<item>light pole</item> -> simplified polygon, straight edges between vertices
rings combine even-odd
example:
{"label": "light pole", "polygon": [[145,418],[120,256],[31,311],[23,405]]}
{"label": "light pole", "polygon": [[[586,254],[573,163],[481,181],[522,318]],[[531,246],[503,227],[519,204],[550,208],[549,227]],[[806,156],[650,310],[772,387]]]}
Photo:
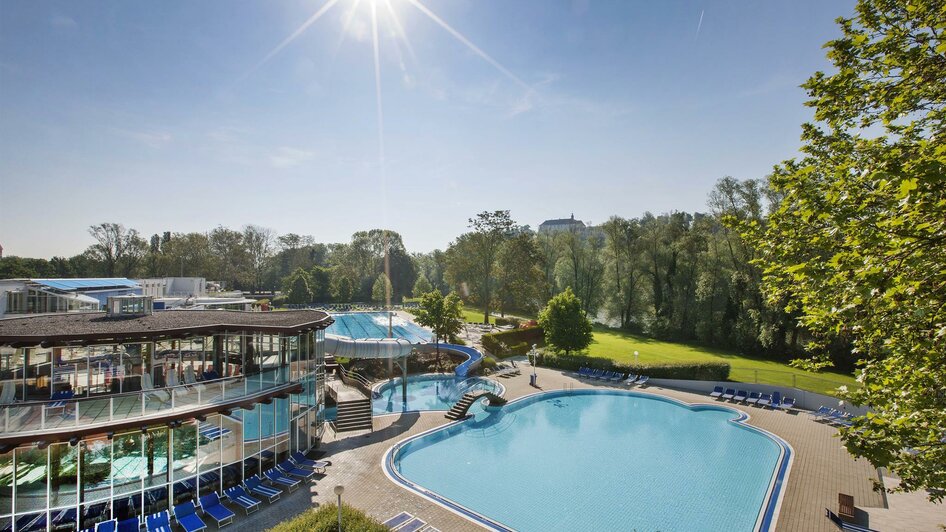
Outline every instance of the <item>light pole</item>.
{"label": "light pole", "polygon": [[638,351],[634,351],[635,363],[636,366],[638,363],[638,359],[639,353]]}
{"label": "light pole", "polygon": [[334,492],[337,496],[338,500],[338,532],[342,532],[342,503],[341,498],[344,491],[344,485],[336,485],[334,488]]}
{"label": "light pole", "polygon": [[530,350],[530,354],[532,357],[533,375],[536,375],[536,369],[538,352],[537,349],[537,344],[532,344],[532,349]]}

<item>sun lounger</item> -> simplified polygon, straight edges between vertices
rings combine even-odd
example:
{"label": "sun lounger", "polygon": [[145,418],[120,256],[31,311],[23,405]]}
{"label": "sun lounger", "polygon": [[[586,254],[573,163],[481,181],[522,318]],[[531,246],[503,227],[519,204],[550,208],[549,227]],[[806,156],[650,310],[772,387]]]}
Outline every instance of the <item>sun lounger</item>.
{"label": "sun lounger", "polygon": [[305,479],[311,478],[315,474],[314,470],[299,468],[289,460],[285,460],[277,465],[277,468],[286,474],[291,475]]}
{"label": "sun lounger", "polygon": [[736,392],[735,389],[729,388],[727,388],[724,393],[720,396],[723,399],[728,400],[732,399],[735,395]]}
{"label": "sun lounger", "polygon": [[413,515],[406,512],[402,512],[382,522],[384,523],[381,524],[389,529],[393,530],[403,525],[409,521],[413,519]]}
{"label": "sun lounger", "polygon": [[397,532],[416,532],[420,530],[425,527],[427,523],[419,518],[415,517],[403,525],[399,528],[396,528]]}
{"label": "sun lounger", "polygon": [[170,523],[170,519],[167,510],[146,516],[146,528],[147,532],[173,532]]}
{"label": "sun lounger", "polygon": [[760,393],[756,392],[751,392],[746,400],[747,404],[756,404],[760,398]]}
{"label": "sun lounger", "polygon": [[264,476],[272,482],[278,484],[285,486],[289,489],[290,492],[297,488],[301,484],[300,480],[288,477],[275,469],[271,469],[264,472]]}
{"label": "sun lounger", "polygon": [[745,401],[748,397],[748,392],[744,390],[738,390],[733,399],[735,401],[741,402]]}
{"label": "sun lounger", "polygon": [[825,508],[825,515],[841,530],[847,532],[876,532],[878,531],[853,523],[849,523],[842,520],[839,516],[835,514],[827,508]]}
{"label": "sun lounger", "polygon": [[235,516],[235,513],[221,503],[216,492],[212,492],[207,495],[200,497],[199,500],[200,505],[205,514],[210,516],[215,519],[219,528],[231,523]]}
{"label": "sun lounger", "polygon": [[330,464],[326,461],[318,461],[309,459],[300,452],[298,451],[291,454],[290,459],[294,461],[297,465],[311,468],[318,471],[324,472],[325,468]]}
{"label": "sun lounger", "polygon": [[15,402],[16,383],[13,381],[5,381],[2,385],[2,391],[0,391],[0,404],[6,405],[7,404],[11,404]]}
{"label": "sun lounger", "polygon": [[778,408],[782,401],[782,397],[780,393],[781,392],[776,391],[772,393],[771,402],[770,406],[773,408]]}
{"label": "sun lounger", "polygon": [[192,500],[175,506],[173,508],[174,516],[179,525],[185,529],[185,532],[197,532],[206,529],[206,525],[202,519],[196,514],[196,509]]}
{"label": "sun lounger", "polygon": [[764,394],[761,394],[759,399],[757,403],[764,408],[766,406],[770,404],[771,402],[771,395],[763,393]]}
{"label": "sun lounger", "polygon": [[95,532],[116,532],[117,528],[117,520],[113,519],[97,523],[94,528]]}
{"label": "sun lounger", "polygon": [[642,386],[648,382],[650,376],[642,375],[635,381],[635,385]]}
{"label": "sun lounger", "polygon": [[161,390],[155,388],[150,374],[144,373],[141,377],[141,389],[145,398],[153,397],[164,403],[170,401],[170,395],[167,391]]}
{"label": "sun lounger", "polygon": [[629,386],[634,384],[634,383],[638,377],[638,375],[634,374],[629,374],[627,379],[623,382]]}
{"label": "sun lounger", "polygon": [[713,390],[709,395],[712,397],[717,398],[721,396],[724,392],[724,390],[722,386],[715,386]]}
{"label": "sun lounger", "polygon": [[612,382],[618,382],[624,380],[625,377],[623,373],[618,372],[614,372],[611,377],[610,380]]}
{"label": "sun lounger", "polygon": [[141,523],[138,517],[133,517],[118,522],[117,527],[117,532],[139,532]]}
{"label": "sun lounger", "polygon": [[274,502],[279,499],[282,493],[280,489],[264,485],[259,477],[255,475],[245,480],[244,483],[249,492],[255,495],[267,498],[270,503]]}
{"label": "sun lounger", "polygon": [[795,398],[787,397],[782,400],[780,404],[776,406],[781,409],[786,411],[790,410],[795,407]]}
{"label": "sun lounger", "polygon": [[234,486],[223,491],[230,501],[244,509],[244,510],[247,515],[259,509],[260,501],[248,495],[242,486]]}
{"label": "sun lounger", "polygon": [[834,409],[821,405],[817,411],[811,412],[808,414],[814,417],[819,418],[830,415],[834,410]]}

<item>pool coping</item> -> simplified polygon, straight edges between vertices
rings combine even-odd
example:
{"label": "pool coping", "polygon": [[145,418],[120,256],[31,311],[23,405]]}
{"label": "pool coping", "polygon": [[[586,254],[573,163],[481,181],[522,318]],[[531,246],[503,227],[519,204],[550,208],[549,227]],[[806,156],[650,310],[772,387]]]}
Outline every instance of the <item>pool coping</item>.
{"label": "pool coping", "polygon": [[[536,399],[540,396],[550,397],[576,395],[603,395],[608,394],[638,396],[670,402],[694,411],[703,410],[718,410],[732,412],[737,416],[727,421],[743,428],[757,432],[775,442],[780,451],[777,464],[772,473],[767,490],[753,528],[756,532],[766,532],[775,530],[785,491],[785,487],[794,458],[794,449],[786,440],[766,430],[746,423],[751,418],[748,413],[730,406],[703,402],[690,403],[679,399],[641,390],[633,390],[589,388],[542,391],[528,394],[509,402],[505,406],[529,399]],[[381,466],[385,476],[395,484],[428,500],[476,524],[491,530],[501,532],[513,532],[515,529],[509,527],[405,478],[394,466],[394,458],[405,445],[435,432],[448,430],[470,420],[474,416],[468,416],[403,439],[395,443],[382,455]]]}
{"label": "pool coping", "polygon": [[[445,409],[423,409],[407,410],[374,414],[372,417],[382,417],[407,413],[436,412],[448,412],[449,408]],[[475,376],[462,378],[464,380],[476,378],[481,379],[488,380],[497,384],[500,388],[500,396],[504,396],[506,391],[506,387],[496,379],[489,378],[488,376]],[[421,373],[423,374],[408,375],[408,378],[413,377],[433,377],[438,376],[459,378],[451,373]],[[371,387],[372,395],[381,387],[392,379],[387,379],[378,382]],[[441,425],[435,429],[444,428]]]}

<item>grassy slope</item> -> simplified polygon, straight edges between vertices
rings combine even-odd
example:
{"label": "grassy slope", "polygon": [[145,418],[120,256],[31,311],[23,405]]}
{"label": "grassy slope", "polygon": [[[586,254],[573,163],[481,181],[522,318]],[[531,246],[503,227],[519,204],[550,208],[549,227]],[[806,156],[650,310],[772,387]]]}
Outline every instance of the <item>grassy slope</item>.
{"label": "grassy slope", "polygon": [[618,330],[596,327],[593,342],[589,348],[589,355],[605,357],[621,362],[634,362],[634,351],[639,351],[639,363],[686,361],[726,361],[733,367],[729,379],[736,381],[792,386],[821,393],[831,394],[836,387],[842,385],[855,386],[854,376],[838,373],[813,373],[793,368],[783,363],[776,361],[754,359],[713,348],[661,341]]}

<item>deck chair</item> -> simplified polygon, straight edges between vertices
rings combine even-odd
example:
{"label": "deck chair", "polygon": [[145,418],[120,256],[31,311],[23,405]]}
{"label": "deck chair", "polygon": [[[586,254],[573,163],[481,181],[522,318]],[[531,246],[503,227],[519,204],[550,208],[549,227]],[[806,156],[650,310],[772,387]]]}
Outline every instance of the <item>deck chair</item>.
{"label": "deck chair", "polygon": [[276,484],[279,484],[287,487],[290,492],[297,488],[301,483],[301,481],[297,479],[289,477],[283,474],[279,470],[275,469],[270,469],[264,472],[264,476],[272,482]]}
{"label": "deck chair", "polygon": [[167,510],[166,510],[146,516],[146,530],[149,532],[173,532],[170,523],[170,518]]}
{"label": "deck chair", "polygon": [[411,514],[406,512],[402,512],[382,522],[384,523],[381,524],[391,530],[394,530],[399,527],[403,525],[415,517]]}
{"label": "deck chair", "polygon": [[243,481],[245,486],[249,492],[255,495],[267,498],[271,504],[272,503],[279,499],[282,493],[280,489],[264,485],[258,476],[255,475]]}
{"label": "deck chair", "polygon": [[730,400],[735,396],[736,392],[736,390],[732,388],[727,388],[723,394],[720,397],[725,400]]}
{"label": "deck chair", "polygon": [[291,454],[290,459],[298,465],[301,466],[311,468],[319,472],[324,472],[326,467],[331,464],[327,461],[318,461],[309,459],[301,452],[297,451]]}
{"label": "deck chair", "polygon": [[117,528],[117,520],[111,519],[112,520],[103,521],[96,524],[94,528],[95,532],[116,532]]}
{"label": "deck chair", "polygon": [[741,402],[745,401],[748,397],[748,392],[744,390],[738,390],[733,399],[735,401]]}
{"label": "deck chair", "polygon": [[200,505],[205,514],[210,516],[216,520],[219,528],[231,523],[235,517],[236,514],[222,504],[216,492],[212,492],[199,498]]}
{"label": "deck chair", "polygon": [[724,388],[721,386],[715,386],[713,390],[709,395],[712,397],[717,398],[721,396],[724,392]]}
{"label": "deck chair", "polygon": [[259,509],[260,501],[248,495],[242,486],[237,485],[223,491],[227,497],[227,499],[244,509],[244,510],[247,515]]}
{"label": "deck chair", "polygon": [[119,532],[139,532],[141,523],[138,517],[136,516],[118,522],[116,530]]}
{"label": "deck chair", "polygon": [[150,374],[146,373],[141,375],[141,388],[143,393],[146,398],[154,397],[163,403],[170,401],[170,395],[167,391],[156,389],[154,386],[152,378]]}
{"label": "deck chair", "polygon": [[750,393],[746,401],[749,404],[756,404],[760,398],[760,393],[758,392],[750,392]]}
{"label": "deck chair", "polygon": [[16,383],[13,381],[5,381],[2,386],[2,390],[0,390],[0,404],[5,405],[14,403],[15,399]]}
{"label": "deck chair", "polygon": [[207,528],[203,520],[196,514],[196,509],[192,500],[187,502],[174,506],[173,511],[175,518],[180,526],[184,528],[186,532],[198,532]]}

